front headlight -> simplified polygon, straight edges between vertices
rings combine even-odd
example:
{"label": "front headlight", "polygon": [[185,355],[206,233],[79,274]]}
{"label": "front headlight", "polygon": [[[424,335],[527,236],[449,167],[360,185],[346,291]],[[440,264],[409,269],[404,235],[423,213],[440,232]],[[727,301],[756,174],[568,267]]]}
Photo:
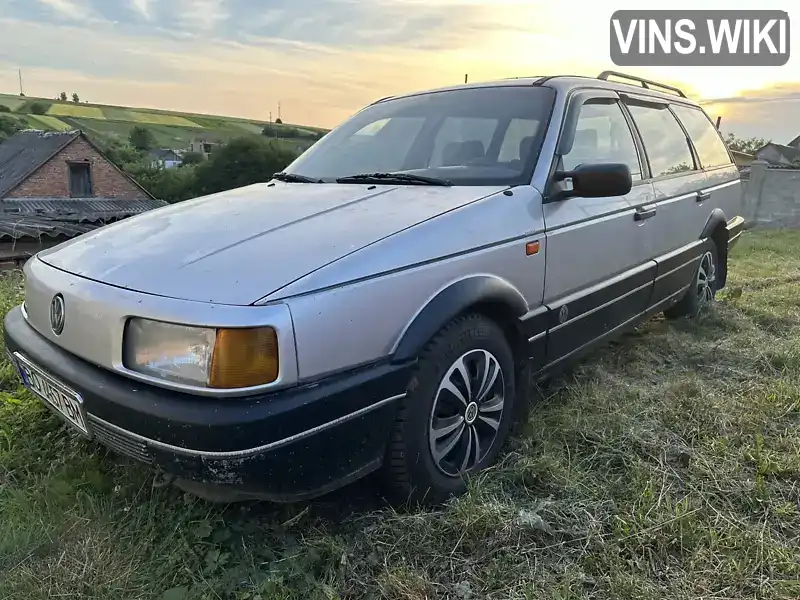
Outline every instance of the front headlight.
{"label": "front headlight", "polygon": [[244,388],[271,383],[277,379],[279,370],[277,336],[274,328],[266,327],[235,329],[219,329],[188,326],[136,318],[128,320],[125,332],[123,346],[123,363],[126,368],[139,373],[167,381],[210,388],[227,389]]}

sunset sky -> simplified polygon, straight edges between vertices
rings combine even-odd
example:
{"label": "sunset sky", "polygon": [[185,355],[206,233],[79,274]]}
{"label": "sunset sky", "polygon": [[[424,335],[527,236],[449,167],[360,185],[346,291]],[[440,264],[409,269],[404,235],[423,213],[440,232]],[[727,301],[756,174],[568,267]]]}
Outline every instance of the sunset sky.
{"label": "sunset sky", "polygon": [[[64,91],[92,102],[241,116],[265,120],[281,101],[283,121],[332,127],[365,104],[391,94],[463,82],[465,72],[475,81],[522,75],[570,74],[595,75],[604,69],[617,69],[680,85],[690,95],[704,101],[711,117],[723,116],[722,130],[744,137],[757,136],[784,143],[800,134],[800,20],[793,22],[791,45],[797,54],[783,68],[615,68],[609,57],[609,18],[618,9],[667,8],[663,2],[494,0],[111,0],[0,0],[0,92],[18,93],[17,69],[22,68],[26,95],[52,97]],[[668,8],[753,8],[753,2],[699,0],[670,2]],[[800,18],[800,9],[787,1],[758,3],[759,8],[786,9],[792,18]]]}

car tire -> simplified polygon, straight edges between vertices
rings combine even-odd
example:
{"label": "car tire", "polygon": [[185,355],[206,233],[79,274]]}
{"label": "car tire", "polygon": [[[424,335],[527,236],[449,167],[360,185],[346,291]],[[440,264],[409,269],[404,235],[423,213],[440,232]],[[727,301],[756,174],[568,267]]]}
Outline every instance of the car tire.
{"label": "car tire", "polygon": [[[392,428],[383,467],[383,482],[388,499],[396,504],[437,505],[466,491],[466,478],[492,464],[501,450],[514,418],[516,386],[513,352],[502,329],[492,320],[480,314],[470,314],[456,319],[439,331],[424,348]],[[469,374],[469,388],[465,383],[464,372]]]}
{"label": "car tire", "polygon": [[693,275],[692,284],[679,302],[664,311],[664,315],[669,319],[674,319],[683,317],[696,318],[714,302],[717,290],[718,276],[720,271],[717,247],[713,240],[707,239],[704,244],[701,258]]}

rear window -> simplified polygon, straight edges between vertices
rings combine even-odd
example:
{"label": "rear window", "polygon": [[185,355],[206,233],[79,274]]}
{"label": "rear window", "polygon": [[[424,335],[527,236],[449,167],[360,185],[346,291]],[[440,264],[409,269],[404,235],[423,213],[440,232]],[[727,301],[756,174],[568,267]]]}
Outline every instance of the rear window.
{"label": "rear window", "polygon": [[712,168],[731,164],[731,159],[727,149],[716,128],[702,110],[674,104],[672,108],[688,133],[696,150],[703,168]]}

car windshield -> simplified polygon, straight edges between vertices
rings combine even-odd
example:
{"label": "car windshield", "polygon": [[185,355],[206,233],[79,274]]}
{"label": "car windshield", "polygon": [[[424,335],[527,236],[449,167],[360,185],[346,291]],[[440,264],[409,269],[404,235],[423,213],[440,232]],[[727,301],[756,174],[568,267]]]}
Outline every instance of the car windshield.
{"label": "car windshield", "polygon": [[[330,132],[291,164],[284,172],[326,183],[355,175],[379,173],[401,173],[445,180],[455,185],[517,185],[529,182],[537,158],[554,100],[554,91],[547,87],[511,85],[494,87],[469,88],[427,93],[383,101],[367,107]],[[389,179],[392,184],[405,182]]]}

